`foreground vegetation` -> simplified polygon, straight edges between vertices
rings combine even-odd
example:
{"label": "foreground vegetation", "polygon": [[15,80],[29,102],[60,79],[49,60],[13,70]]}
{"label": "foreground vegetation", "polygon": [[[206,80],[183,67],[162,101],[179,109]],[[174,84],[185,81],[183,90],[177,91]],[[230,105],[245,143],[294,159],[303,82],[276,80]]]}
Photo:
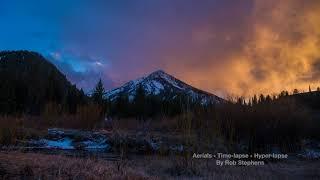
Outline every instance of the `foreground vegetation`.
{"label": "foreground vegetation", "polygon": [[134,156],[130,159],[118,161],[107,161],[102,159],[98,159],[94,157],[79,158],[73,157],[67,157],[59,155],[50,155],[30,153],[10,152],[0,152],[0,178],[3,179],[169,179],[173,178],[214,179],[316,179],[320,178],[320,172],[318,171],[319,161],[292,161],[284,163],[282,162],[268,164],[264,166],[252,167],[227,166],[221,167],[215,165],[213,160],[192,160],[193,164],[192,168],[186,169],[181,158],[177,157],[149,156]]}
{"label": "foreground vegetation", "polygon": [[300,105],[293,99],[287,97],[283,97],[276,100],[263,102],[252,105],[240,103],[229,103],[218,105],[188,107],[181,109],[182,112],[174,116],[157,116],[140,119],[135,117],[127,118],[110,117],[106,118],[102,106],[97,104],[90,104],[83,106],[79,106],[75,114],[60,114],[57,110],[57,105],[50,104],[46,107],[46,111],[40,116],[31,116],[27,115],[13,116],[2,116],[0,119],[0,142],[2,145],[15,144],[15,142],[37,136],[40,132],[52,127],[83,129],[105,129],[115,132],[137,132],[142,131],[146,133],[158,132],[163,133],[174,133],[182,136],[184,140],[183,144],[192,148],[196,148],[203,151],[209,150],[215,140],[220,138],[227,145],[230,151],[235,151],[234,147],[240,145],[244,147],[241,151],[249,153],[256,152],[271,152],[276,148],[283,152],[297,152],[304,148],[302,141],[308,139],[320,140],[320,122],[314,112]]}

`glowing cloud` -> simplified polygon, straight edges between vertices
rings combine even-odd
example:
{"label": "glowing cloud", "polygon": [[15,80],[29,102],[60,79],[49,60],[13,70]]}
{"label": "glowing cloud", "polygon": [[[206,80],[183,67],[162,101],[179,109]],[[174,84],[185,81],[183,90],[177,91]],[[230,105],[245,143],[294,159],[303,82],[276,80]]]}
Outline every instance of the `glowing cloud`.
{"label": "glowing cloud", "polygon": [[[174,63],[168,63],[167,68],[172,71],[177,68],[183,73],[176,73],[182,78],[199,87],[215,92],[219,92],[223,94],[252,95],[258,93],[277,93],[283,90],[287,90],[291,91],[295,88],[302,90],[307,90],[309,85],[314,89],[320,85],[320,1],[312,0],[309,1],[289,0],[280,1],[276,0],[255,0],[252,12],[246,23],[248,28],[245,32],[240,32],[244,29],[235,29],[231,31],[225,31],[226,35],[218,39],[214,28],[210,29],[199,30],[195,36],[195,43],[205,43],[214,39],[216,43],[226,47],[224,50],[217,51],[212,48],[210,56],[205,59],[199,59],[199,62],[206,62],[207,67],[198,69],[187,67],[192,70],[188,72],[181,70],[185,67],[180,68]],[[235,48],[225,45],[230,43],[235,43]],[[242,41],[237,40],[238,36],[242,36]],[[177,62],[174,59],[170,62]],[[219,32],[221,37],[222,32]]]}

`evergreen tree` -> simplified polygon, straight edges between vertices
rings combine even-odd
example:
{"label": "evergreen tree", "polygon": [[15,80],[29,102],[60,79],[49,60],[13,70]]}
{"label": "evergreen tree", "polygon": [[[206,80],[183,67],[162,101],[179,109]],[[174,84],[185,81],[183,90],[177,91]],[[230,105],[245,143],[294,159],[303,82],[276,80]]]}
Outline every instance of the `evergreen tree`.
{"label": "evergreen tree", "polygon": [[102,105],[100,104],[103,104],[104,101],[103,96],[105,92],[105,91],[101,78],[100,78],[95,88],[92,96],[94,103]]}
{"label": "evergreen tree", "polygon": [[273,95],[272,98],[273,101],[277,100],[277,96],[275,95]]}
{"label": "evergreen tree", "polygon": [[252,102],[250,98],[248,104],[248,106],[252,107],[250,106],[252,106]]}
{"label": "evergreen tree", "polygon": [[143,120],[145,117],[146,112],[145,111],[146,98],[145,91],[142,86],[143,85],[139,85],[136,91],[136,95],[134,100],[135,112],[137,116],[138,119]]}
{"label": "evergreen tree", "polygon": [[281,91],[281,94],[280,92],[279,97],[284,97],[289,95],[288,91]]}
{"label": "evergreen tree", "polygon": [[267,95],[265,99],[266,102],[270,103],[272,100],[271,96],[269,95]]}
{"label": "evergreen tree", "polygon": [[243,97],[239,97],[237,101],[237,104],[241,105],[245,105],[245,102]]}
{"label": "evergreen tree", "polygon": [[285,96],[289,96],[289,92],[287,91],[285,91]]}
{"label": "evergreen tree", "polygon": [[264,103],[265,101],[265,97],[262,93],[259,98],[259,103]]}
{"label": "evergreen tree", "polygon": [[81,105],[82,103],[82,105],[86,103],[86,96],[82,88],[81,87],[79,94],[79,99]]}
{"label": "evergreen tree", "polygon": [[120,93],[115,102],[114,108],[112,110],[112,114],[115,114],[119,118],[124,117],[128,117],[130,112],[129,111],[129,99],[127,94],[121,93]]}
{"label": "evergreen tree", "polygon": [[256,95],[254,95],[252,99],[252,104],[255,105],[258,103],[258,100]]}

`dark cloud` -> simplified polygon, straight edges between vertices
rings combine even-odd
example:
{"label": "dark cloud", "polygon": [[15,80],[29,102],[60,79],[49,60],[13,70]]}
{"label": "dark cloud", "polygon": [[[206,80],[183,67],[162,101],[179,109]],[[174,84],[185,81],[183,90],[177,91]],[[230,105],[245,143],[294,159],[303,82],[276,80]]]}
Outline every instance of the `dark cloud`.
{"label": "dark cloud", "polygon": [[[102,61],[95,59],[91,59],[88,57],[79,57],[76,55],[72,55],[66,56],[66,54],[56,53],[50,53],[45,57],[57,66],[59,70],[63,72],[68,78],[71,82],[76,83],[77,87],[82,88],[87,92],[90,92],[94,87],[100,78],[103,80],[104,85],[106,89],[112,89],[115,85],[113,81],[105,72],[106,64]],[[75,59],[67,59],[71,57]]]}
{"label": "dark cloud", "polygon": [[251,73],[255,80],[259,81],[263,81],[267,79],[268,72],[267,70],[263,70],[258,68],[255,68],[251,70]]}

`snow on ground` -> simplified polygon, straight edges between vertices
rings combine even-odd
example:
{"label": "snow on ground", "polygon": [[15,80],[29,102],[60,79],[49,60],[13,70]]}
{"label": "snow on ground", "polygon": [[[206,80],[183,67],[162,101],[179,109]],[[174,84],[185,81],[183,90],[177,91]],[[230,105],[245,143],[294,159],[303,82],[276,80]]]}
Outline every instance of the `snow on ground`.
{"label": "snow on ground", "polygon": [[85,145],[85,149],[89,150],[96,149],[105,149],[109,148],[109,146],[106,142],[106,140],[103,141],[98,143],[93,141],[88,140],[88,141],[81,142]]}
{"label": "snow on ground", "polygon": [[298,155],[301,157],[309,159],[320,159],[320,151],[318,151],[311,149],[307,149],[305,150],[301,153]]}
{"label": "snow on ground", "polygon": [[164,89],[164,86],[160,83],[158,81],[152,80],[152,84],[155,86],[155,90],[154,94],[158,95],[159,93],[160,95],[160,91]]}
{"label": "snow on ground", "polygon": [[106,96],[110,96],[114,94],[120,93],[121,90],[119,89],[114,89],[116,90],[109,91],[106,95]]}
{"label": "snow on ground", "polygon": [[170,77],[166,75],[164,75],[160,76],[173,86],[181,90],[182,90],[186,89],[184,87],[180,87],[178,83],[170,78]]}
{"label": "snow on ground", "polygon": [[67,150],[82,149],[89,150],[96,150],[107,149],[109,148],[109,144],[107,142],[107,137],[101,133],[89,131],[85,131],[68,129],[64,129],[52,128],[53,129],[48,129],[48,133],[46,137],[38,140],[31,140],[29,141],[29,145],[36,148],[56,149]]}
{"label": "snow on ground", "polygon": [[129,95],[128,99],[130,102],[134,100],[135,96],[131,95]]}
{"label": "snow on ground", "polygon": [[49,148],[59,149],[68,150],[75,149],[73,145],[72,144],[72,140],[69,138],[62,138],[64,139],[54,140],[46,140],[45,138],[44,142],[46,143],[46,148],[47,148],[51,149]]}
{"label": "snow on ground", "polygon": [[34,141],[30,142],[38,148],[56,149],[67,150],[74,150],[78,148],[76,147],[81,147],[86,150],[96,150],[107,149],[110,147],[106,139],[86,140],[78,142],[70,138],[67,137],[65,138],[55,140],[51,139],[47,139],[33,140]]}

